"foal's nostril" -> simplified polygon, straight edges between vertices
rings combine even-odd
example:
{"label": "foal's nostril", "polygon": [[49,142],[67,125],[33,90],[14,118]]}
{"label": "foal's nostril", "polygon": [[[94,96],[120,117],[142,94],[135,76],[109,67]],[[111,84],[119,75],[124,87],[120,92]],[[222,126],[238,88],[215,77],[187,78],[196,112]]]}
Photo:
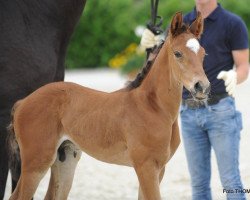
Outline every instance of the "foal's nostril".
{"label": "foal's nostril", "polygon": [[197,82],[194,86],[195,91],[198,92],[203,92],[203,88],[200,82]]}

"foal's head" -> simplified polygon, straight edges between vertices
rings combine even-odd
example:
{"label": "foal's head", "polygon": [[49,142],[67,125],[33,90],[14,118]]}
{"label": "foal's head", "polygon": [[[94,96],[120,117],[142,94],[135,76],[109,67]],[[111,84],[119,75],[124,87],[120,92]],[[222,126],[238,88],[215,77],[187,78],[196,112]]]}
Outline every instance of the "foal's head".
{"label": "foal's head", "polygon": [[181,13],[176,13],[172,20],[171,25],[169,32],[169,42],[171,51],[174,58],[174,62],[177,64],[174,70],[179,74],[181,81],[186,89],[190,91],[192,95],[195,99],[201,100],[206,98],[210,90],[210,84],[204,72],[203,67],[203,61],[205,54],[205,50],[200,45],[198,41],[199,38],[202,33],[203,29],[203,20],[199,12],[195,21],[189,26],[183,24],[183,17]]}

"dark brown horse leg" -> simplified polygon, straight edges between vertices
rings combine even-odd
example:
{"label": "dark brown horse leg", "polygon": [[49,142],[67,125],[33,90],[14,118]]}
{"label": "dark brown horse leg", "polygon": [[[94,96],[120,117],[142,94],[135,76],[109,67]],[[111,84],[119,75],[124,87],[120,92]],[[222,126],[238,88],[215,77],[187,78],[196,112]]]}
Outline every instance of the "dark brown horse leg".
{"label": "dark brown horse leg", "polygon": [[2,129],[0,131],[0,200],[2,200],[4,198],[6,182],[7,181],[8,169],[8,153],[6,145],[6,137],[7,131]]}
{"label": "dark brown horse leg", "polygon": [[4,198],[5,190],[7,179],[9,167],[8,168],[8,163],[9,157],[7,139],[8,133],[7,128],[6,128],[9,123],[10,120],[8,108],[7,110],[1,107],[3,109],[0,109],[0,200],[1,200]]}
{"label": "dark brown horse leg", "polygon": [[[8,161],[9,168],[11,173],[12,185],[12,192],[14,191],[17,185],[18,180],[19,180],[21,172],[21,163],[20,152],[18,144],[16,140],[13,126],[12,122],[8,125],[7,130],[8,130],[6,142],[6,147],[8,151],[9,158]],[[11,118],[13,118],[13,113],[11,113]]]}
{"label": "dark brown horse leg", "polygon": [[[17,183],[20,177],[21,171],[21,164],[20,153],[18,145],[16,141],[17,140],[10,140],[13,142],[9,143],[9,150],[8,150],[10,158],[9,159],[9,166],[11,174],[12,184],[12,192],[14,191],[17,185]],[[10,137],[14,136],[12,135],[8,136]]]}

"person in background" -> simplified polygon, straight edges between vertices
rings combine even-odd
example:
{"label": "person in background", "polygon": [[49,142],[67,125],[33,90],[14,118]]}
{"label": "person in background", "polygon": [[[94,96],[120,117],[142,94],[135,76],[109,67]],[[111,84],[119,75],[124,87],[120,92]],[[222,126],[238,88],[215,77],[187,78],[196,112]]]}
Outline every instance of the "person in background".
{"label": "person in background", "polygon": [[[227,194],[227,199],[241,200],[246,199],[245,194],[240,192],[243,188],[240,175],[239,166],[239,155],[240,133],[242,125],[241,113],[236,110],[234,97],[235,93],[236,85],[242,83],[247,79],[249,70],[249,56],[248,35],[246,26],[240,17],[226,10],[215,0],[195,0],[196,7],[184,17],[184,22],[189,25],[196,19],[197,11],[201,12],[204,19],[204,31],[199,41],[206,51],[206,55],[204,61],[204,70],[211,84],[211,92],[207,104],[194,100],[189,93],[184,87],[182,105],[180,110],[182,135],[189,170],[191,178],[192,192],[192,200],[208,200],[212,199],[210,184],[211,174],[211,148],[213,148],[216,156],[221,182],[223,187],[222,192]],[[141,46],[145,48],[151,48],[157,44],[158,39],[150,30],[146,29],[142,36],[141,42]]]}

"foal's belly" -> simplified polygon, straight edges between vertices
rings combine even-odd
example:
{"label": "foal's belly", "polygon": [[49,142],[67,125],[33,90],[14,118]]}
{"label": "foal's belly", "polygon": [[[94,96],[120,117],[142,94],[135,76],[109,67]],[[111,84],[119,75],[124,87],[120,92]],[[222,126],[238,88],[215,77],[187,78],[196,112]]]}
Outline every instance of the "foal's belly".
{"label": "foal's belly", "polygon": [[125,142],[118,142],[114,144],[109,147],[104,148],[88,141],[87,142],[83,142],[75,141],[67,136],[65,136],[60,140],[60,144],[61,143],[66,140],[69,140],[77,146],[84,152],[96,159],[107,163],[120,165],[131,166],[132,168],[132,163],[129,157],[128,150],[126,145]]}
{"label": "foal's belly", "polygon": [[110,156],[110,155],[105,156],[97,158],[98,157],[94,157],[97,159],[104,162],[114,164],[120,165],[131,166],[132,168],[132,164],[128,154],[128,150],[124,150],[126,151],[121,151],[121,152]]}

